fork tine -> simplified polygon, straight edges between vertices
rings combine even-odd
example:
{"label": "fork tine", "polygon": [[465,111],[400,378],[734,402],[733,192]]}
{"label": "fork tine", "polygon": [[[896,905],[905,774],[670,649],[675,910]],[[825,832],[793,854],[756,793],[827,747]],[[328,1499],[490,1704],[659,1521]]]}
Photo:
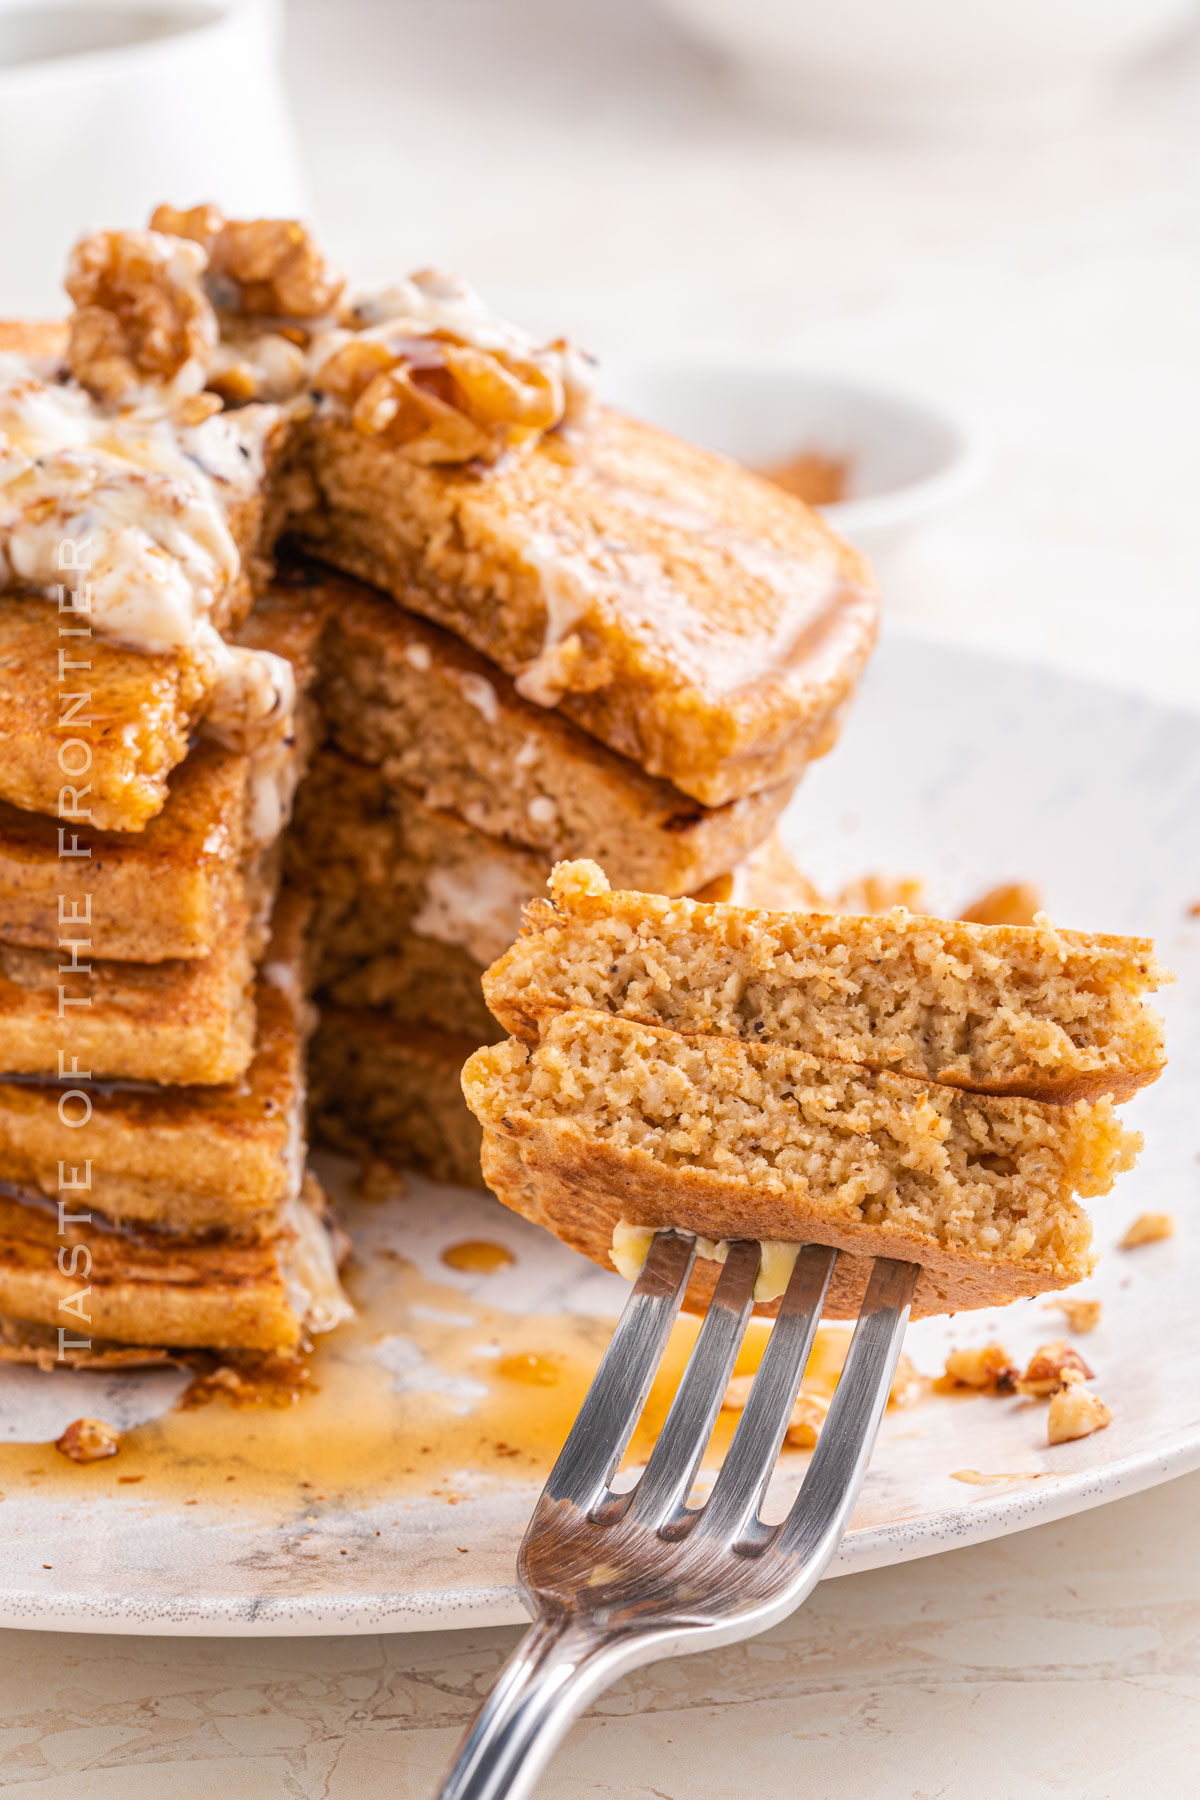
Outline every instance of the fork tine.
{"label": "fork tine", "polygon": [[661,1232],[655,1237],[640,1275],[620,1318],[574,1424],[546,1483],[544,1497],[551,1500],[567,1499],[589,1513],[605,1493],[637,1423],[684,1296],[695,1256],[695,1240]]}
{"label": "fork tine", "polygon": [[874,1263],[851,1345],[804,1482],[789,1515],[774,1537],[776,1547],[801,1559],[818,1558],[827,1547],[831,1554],[849,1519],[885,1408],[919,1270],[917,1265],[878,1257]]}
{"label": "fork tine", "polygon": [[757,1242],[741,1241],[732,1244],[683,1376],[644,1473],[623,1510],[631,1522],[658,1530],[681,1513],[697,1470],[707,1448],[753,1306],[753,1292],[761,1255]]}
{"label": "fork tine", "polygon": [[695,1528],[696,1535],[737,1543],[756,1514],[776,1461],[809,1356],[838,1252],[825,1246],[807,1245],[800,1250],[746,1405],[715,1485]]}

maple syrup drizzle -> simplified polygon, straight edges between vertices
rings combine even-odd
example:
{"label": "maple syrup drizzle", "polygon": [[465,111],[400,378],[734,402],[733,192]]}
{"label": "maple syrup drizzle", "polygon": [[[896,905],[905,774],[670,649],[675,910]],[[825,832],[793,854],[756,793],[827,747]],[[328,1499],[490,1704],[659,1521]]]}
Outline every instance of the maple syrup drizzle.
{"label": "maple syrup drizzle", "polygon": [[[447,1284],[430,1281],[395,1251],[374,1252],[349,1278],[358,1316],[315,1346],[304,1383],[266,1385],[257,1396],[244,1385],[212,1385],[150,1421],[121,1433],[119,1454],[100,1463],[72,1464],[50,1444],[0,1444],[0,1494],[28,1490],[97,1497],[126,1490],[126,1499],[153,1504],[216,1504],[259,1522],[334,1505],[343,1510],[383,1502],[458,1501],[503,1484],[539,1485],[571,1428],[615,1322],[572,1313],[519,1315],[488,1307]],[[626,1465],[644,1464],[661,1428],[699,1328],[698,1318],[679,1319],[626,1458]],[[814,1392],[831,1393],[849,1341],[848,1329],[821,1329],[805,1381]],[[738,1374],[757,1368],[769,1334],[766,1322],[752,1321],[737,1362]],[[738,1413],[721,1413],[704,1466],[717,1466],[736,1428]]]}

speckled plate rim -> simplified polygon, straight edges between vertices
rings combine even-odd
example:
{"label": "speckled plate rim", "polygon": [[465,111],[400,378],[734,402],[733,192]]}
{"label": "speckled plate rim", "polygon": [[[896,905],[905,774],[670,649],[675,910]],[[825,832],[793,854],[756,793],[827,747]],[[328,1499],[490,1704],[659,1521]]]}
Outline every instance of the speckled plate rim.
{"label": "speckled plate rim", "polygon": [[[451,1598],[437,1589],[355,1596],[344,1601],[322,1596],[247,1601],[240,1597],[140,1600],[82,1594],[58,1597],[50,1603],[32,1593],[9,1592],[0,1597],[0,1627],[139,1636],[265,1637],[409,1632],[508,1625],[529,1619],[515,1582],[459,1589]],[[1066,1518],[1200,1469],[1200,1419],[1189,1436],[1167,1451],[1128,1456],[1098,1469],[1049,1478],[913,1521],[855,1530],[844,1539],[824,1580],[940,1554]]]}

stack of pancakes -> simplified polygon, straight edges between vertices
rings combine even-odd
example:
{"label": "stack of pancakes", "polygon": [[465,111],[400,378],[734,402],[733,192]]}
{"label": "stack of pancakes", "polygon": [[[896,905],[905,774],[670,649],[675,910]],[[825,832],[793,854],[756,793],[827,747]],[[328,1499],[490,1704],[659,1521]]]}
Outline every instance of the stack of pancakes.
{"label": "stack of pancakes", "polygon": [[94,233],[71,256],[67,327],[9,327],[0,337],[0,1063],[0,1311],[6,1353],[46,1361],[116,1359],[196,1347],[259,1354],[290,1351],[343,1316],[335,1232],[305,1164],[305,1046],[312,1027],[313,1114],[326,1138],[459,1180],[479,1180],[479,1136],[458,1087],[464,1058],[496,1036],[479,984],[557,859],[593,855],[622,883],[671,896],[720,890],[767,837],[808,759],[830,747],[873,640],[876,601],[868,571],[802,504],[725,461],[595,405],[579,358],[563,343],[539,347],[447,279],[426,275],[352,302],[301,227],[162,208],[151,231]]}

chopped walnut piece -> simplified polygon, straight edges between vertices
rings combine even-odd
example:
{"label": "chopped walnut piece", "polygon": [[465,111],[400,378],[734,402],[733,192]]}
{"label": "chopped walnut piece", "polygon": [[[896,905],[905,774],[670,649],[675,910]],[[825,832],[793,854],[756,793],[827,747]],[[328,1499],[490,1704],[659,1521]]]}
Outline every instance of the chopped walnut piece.
{"label": "chopped walnut piece", "polygon": [[498,356],[424,337],[386,341],[376,338],[355,338],[334,351],[317,374],[321,389],[348,406],[353,426],[364,436],[375,437],[424,463],[494,460],[505,449],[550,429],[562,415],[561,395],[545,372],[530,363],[505,368]]}
{"label": "chopped walnut piece", "polygon": [[1036,1350],[1025,1371],[1016,1384],[1018,1392],[1028,1396],[1043,1397],[1054,1393],[1069,1381],[1091,1379],[1094,1373],[1077,1351],[1065,1341],[1057,1340],[1046,1344]]}
{"label": "chopped walnut piece", "polygon": [[1030,883],[1011,883],[996,886],[974,900],[959,914],[963,921],[989,925],[1033,925],[1036,916],[1042,909],[1042,898],[1037,888]]}
{"label": "chopped walnut piece", "polygon": [[1117,1246],[1124,1251],[1149,1243],[1164,1240],[1174,1235],[1176,1223],[1172,1214],[1158,1212],[1148,1212],[1140,1215],[1134,1220]]}
{"label": "chopped walnut piece", "polygon": [[237,282],[238,310],[251,315],[311,319],[329,316],[341,296],[345,280],[330,268],[306,227],[294,220],[261,219],[253,221],[226,221],[213,241],[210,253],[212,273]]}
{"label": "chopped walnut piece", "polygon": [[168,389],[176,398],[198,393],[203,388],[207,363],[219,337],[216,316],[201,284],[206,260],[201,247],[154,232],[99,231],[79,240],[70,256],[65,284],[76,309],[70,317],[67,361],[73,376],[100,398],[113,404],[134,403],[149,389]]}
{"label": "chopped walnut piece", "polygon": [[1046,1310],[1060,1311],[1066,1315],[1069,1329],[1078,1334],[1085,1334],[1095,1329],[1101,1319],[1102,1303],[1099,1299],[1064,1298],[1047,1303]]}
{"label": "chopped walnut piece", "polygon": [[200,244],[207,254],[225,222],[224,216],[218,207],[210,203],[203,203],[189,209],[180,209],[161,203],[151,215],[150,230],[166,235],[184,238]]}
{"label": "chopped walnut piece", "polygon": [[947,1357],[945,1367],[945,1378],[952,1386],[1010,1394],[1014,1390],[1017,1372],[1007,1351],[996,1341],[985,1345],[952,1351]]}
{"label": "chopped walnut piece", "polygon": [[423,270],[379,295],[361,301],[348,316],[360,329],[328,333],[327,351],[314,373],[315,387],[345,408],[355,429],[423,463],[490,462],[554,429],[584,422],[591,405],[591,384],[585,363],[563,339],[541,346],[493,313],[465,283],[436,270]]}
{"label": "chopped walnut piece", "polygon": [[815,1445],[829,1409],[829,1402],[819,1395],[802,1393],[798,1396],[785,1433],[785,1442],[794,1448],[811,1449]]}
{"label": "chopped walnut piece", "polygon": [[81,1417],[68,1425],[56,1442],[55,1448],[67,1458],[78,1463],[88,1463],[116,1456],[120,1447],[120,1434],[107,1424],[97,1419]]}
{"label": "chopped walnut piece", "polygon": [[343,290],[345,280],[330,268],[306,227],[295,219],[226,220],[218,208],[206,203],[187,210],[160,204],[151,217],[151,229],[200,243],[208,256],[210,273],[219,292],[222,282],[231,283],[227,305],[223,294],[221,304],[226,310],[259,317],[308,319],[326,318],[335,308]]}
{"label": "chopped walnut piece", "polygon": [[1112,1419],[1111,1409],[1077,1379],[1060,1388],[1051,1396],[1048,1420],[1048,1441],[1051,1445],[1084,1437],[1106,1427]]}
{"label": "chopped walnut piece", "polygon": [[[794,1405],[785,1436],[786,1442],[793,1447],[811,1449],[814,1445],[829,1408],[829,1401],[815,1394],[801,1392]],[[732,1376],[722,1402],[722,1409],[741,1412],[745,1408],[755,1376],[753,1372]]]}
{"label": "chopped walnut piece", "polygon": [[898,1359],[889,1392],[889,1405],[898,1408],[911,1405],[921,1398],[928,1385],[927,1380],[919,1374],[908,1355],[902,1352]]}

